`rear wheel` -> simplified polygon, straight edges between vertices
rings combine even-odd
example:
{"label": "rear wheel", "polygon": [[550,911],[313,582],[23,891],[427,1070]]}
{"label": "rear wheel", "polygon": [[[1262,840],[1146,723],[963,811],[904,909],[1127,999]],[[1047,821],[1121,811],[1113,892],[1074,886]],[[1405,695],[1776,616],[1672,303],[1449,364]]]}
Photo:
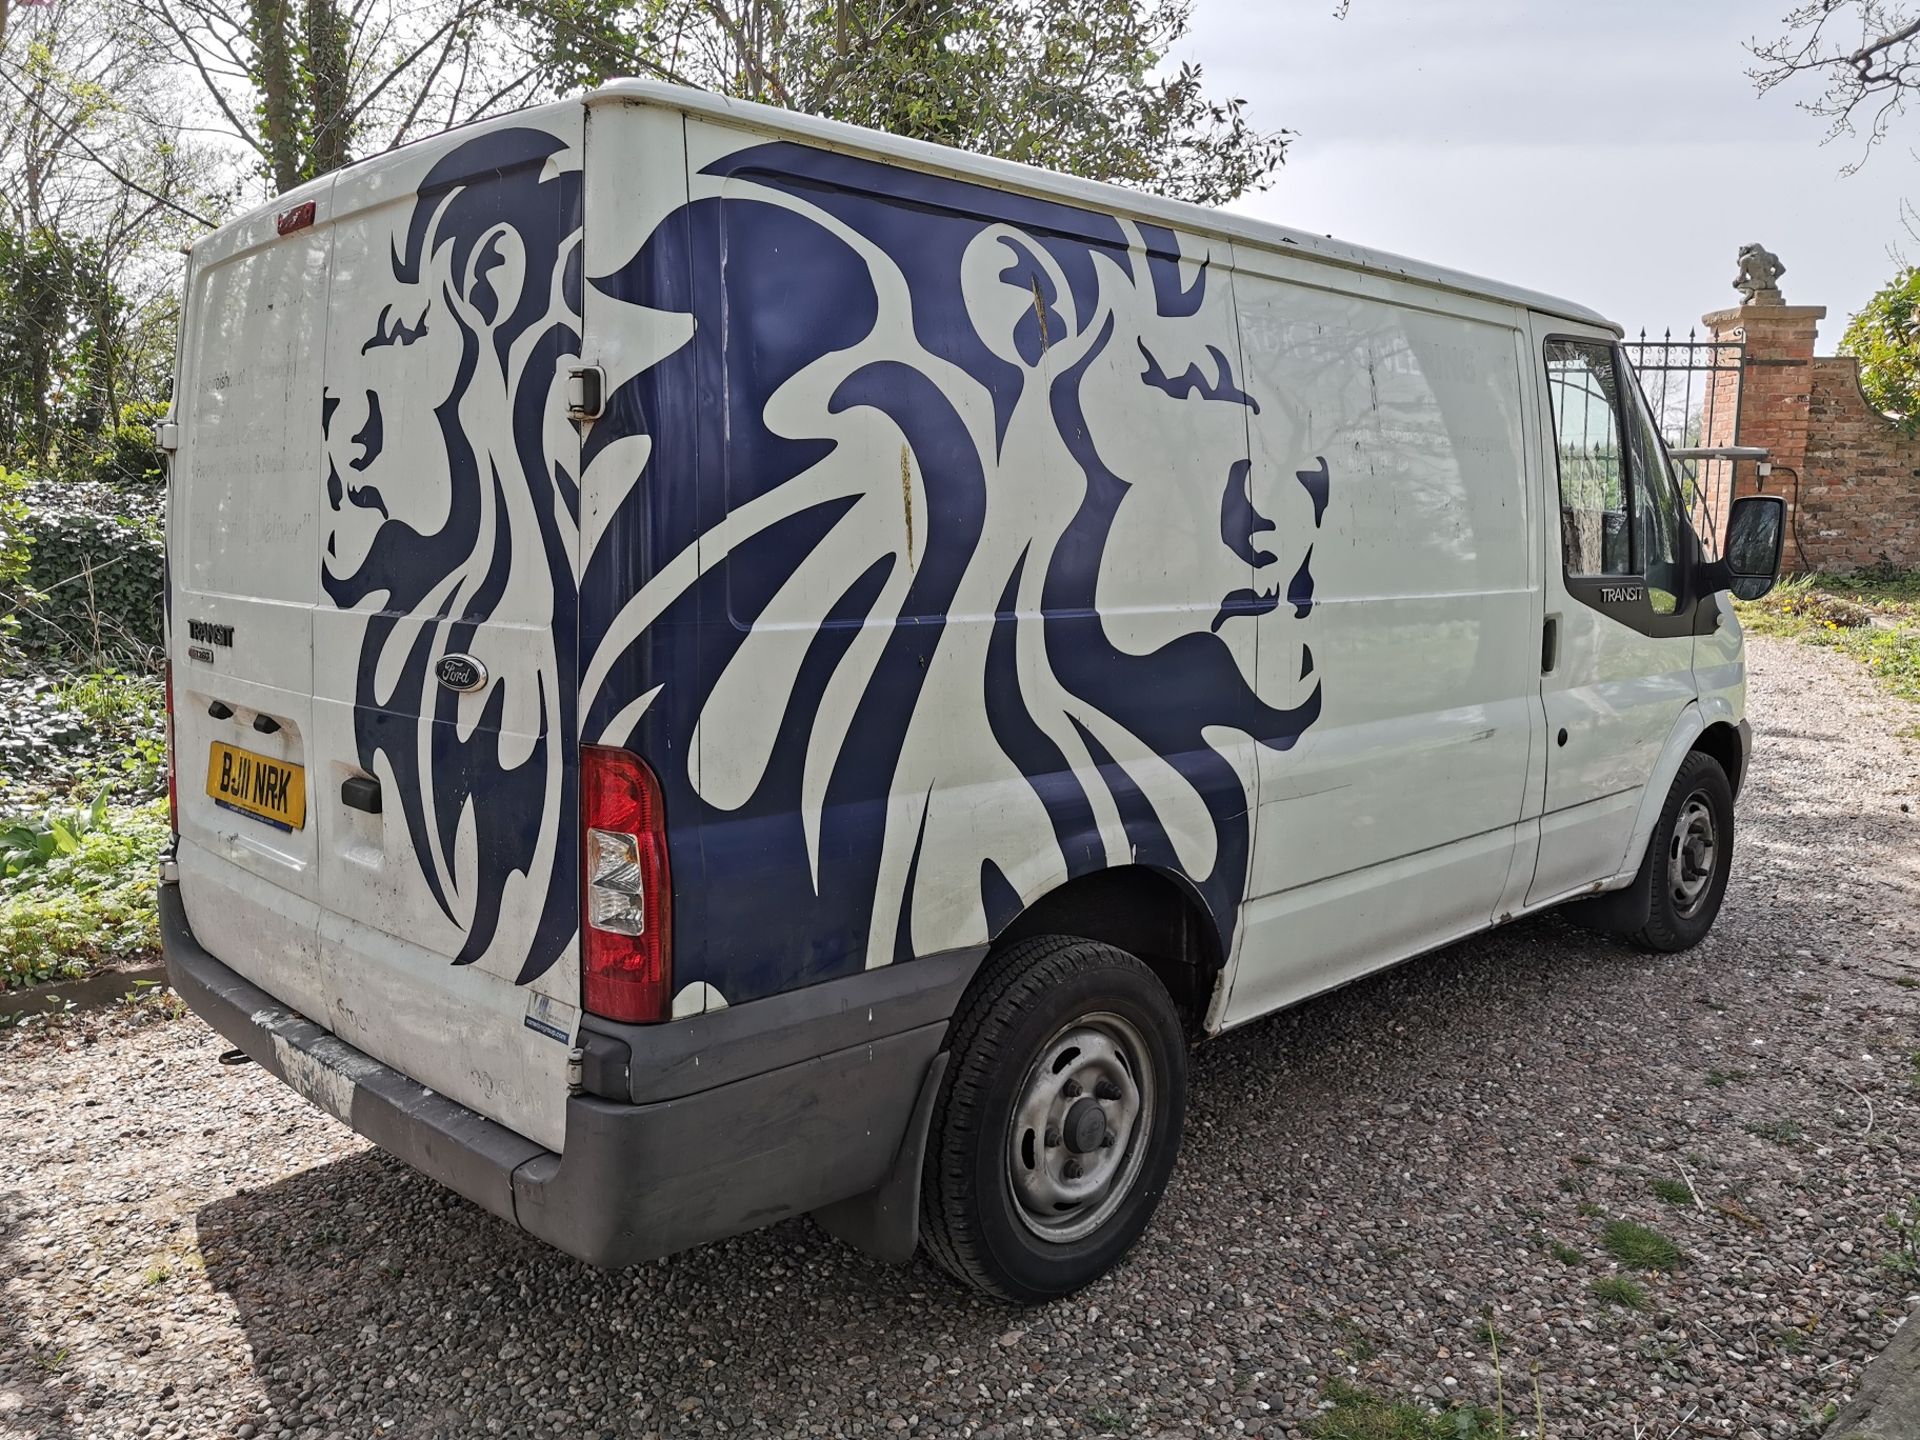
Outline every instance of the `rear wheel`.
{"label": "rear wheel", "polygon": [[1185,1036],[1165,986],[1138,959],[1111,946],[1064,935],[1022,940],[987,961],[955,1018],[947,1074],[935,1109],[923,1174],[921,1231],[931,1254],[960,1281],[1010,1303],[1036,1303],[1073,1292],[1103,1274],[1132,1246],[1149,1222],[1172,1169],[1180,1141],[1186,1094]]}

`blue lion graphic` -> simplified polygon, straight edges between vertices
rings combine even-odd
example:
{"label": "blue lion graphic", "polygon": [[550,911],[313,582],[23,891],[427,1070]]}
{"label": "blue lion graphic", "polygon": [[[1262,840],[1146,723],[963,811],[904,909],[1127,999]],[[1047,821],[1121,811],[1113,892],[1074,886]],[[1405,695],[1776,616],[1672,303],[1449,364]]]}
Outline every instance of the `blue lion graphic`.
{"label": "blue lion graphic", "polygon": [[[357,357],[357,373],[331,377],[321,416],[330,525],[321,582],[336,607],[366,614],[353,697],[358,764],[370,774],[386,773],[385,803],[398,810],[431,900],[459,934],[454,963],[471,964],[498,948],[523,984],[554,966],[577,934],[576,719],[577,596],[572,555],[578,518],[577,455],[552,440],[551,400],[564,357],[579,353],[581,171],[552,166],[565,142],[542,130],[515,126],[454,147],[422,179],[405,230],[391,242],[391,295],[359,343],[335,347]],[[461,724],[460,696],[436,683],[434,661],[472,648],[484,624],[538,621],[538,641],[513,665],[497,665],[475,723]],[[388,416],[430,414],[432,436],[406,432]],[[502,913],[528,896],[538,897],[537,914]]]}
{"label": "blue lion graphic", "polygon": [[[779,141],[736,151],[696,173],[691,198],[591,286],[638,317],[683,317],[686,341],[616,385],[581,454],[590,486],[645,436],[645,469],[583,568],[582,735],[646,754],[664,785],[675,872],[675,984],[706,981],[732,1002],[990,937],[1052,884],[1115,864],[1144,864],[1182,877],[1200,894],[1229,946],[1248,875],[1253,745],[1288,749],[1320,714],[1319,684],[1288,705],[1264,700],[1250,675],[1255,621],[1311,614],[1311,548],[1288,568],[1251,486],[1246,415],[1260,403],[1237,382],[1231,292],[1166,229]],[[1319,458],[1298,476],[1319,525],[1330,477]],[[1194,568],[1170,574],[1155,552],[1177,534]],[[1214,498],[1195,514],[1196,474]]]}
{"label": "blue lion graphic", "polygon": [[[521,984],[569,954],[578,924],[577,743],[626,744],[648,758],[664,786],[675,886],[675,984],[735,1002],[991,937],[1052,885],[1115,864],[1153,867],[1192,887],[1230,947],[1248,872],[1255,747],[1290,748],[1320,715],[1321,689],[1304,644],[1297,676],[1255,675],[1255,625],[1311,623],[1311,543],[1291,563],[1252,464],[1231,287],[1168,229],[785,142],[753,144],[697,170],[687,199],[591,277],[587,313],[652,352],[612,380],[605,414],[583,427],[555,423],[556,377],[582,348],[582,173],[554,162],[566,143],[543,129],[514,126],[458,144],[434,164],[391,251],[394,292],[358,348],[363,376],[331,377],[324,414],[330,535],[322,580],[337,607],[366,614],[353,712],[361,766],[390,776],[426,889],[461,937],[456,964],[522,946]],[[541,643],[494,675],[474,725],[432,671],[499,617],[539,619]],[[386,415],[404,395],[438,433],[394,445]],[[1319,529],[1331,484],[1325,460],[1294,474]]]}

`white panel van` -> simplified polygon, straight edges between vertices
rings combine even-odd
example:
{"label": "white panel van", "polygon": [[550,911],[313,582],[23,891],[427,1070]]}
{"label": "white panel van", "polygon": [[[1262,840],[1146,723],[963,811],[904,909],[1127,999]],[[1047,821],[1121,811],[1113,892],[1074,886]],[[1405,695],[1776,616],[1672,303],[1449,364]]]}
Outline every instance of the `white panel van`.
{"label": "white panel van", "polygon": [[352,165],[224,228],[192,249],[170,442],[168,618],[176,844],[160,894],[173,985],[209,1022],[313,1102],[500,1217],[592,1263],[624,1265],[801,1213],[896,1261],[922,1244],[962,1281],[1014,1302],[1066,1294],[1112,1266],[1147,1225],[1177,1157],[1189,1043],[1474,932],[1571,899],[1588,922],[1669,951],[1699,942],[1722,903],[1747,743],[1741,634],[1727,595],[1764,591],[1779,570],[1781,502],[1738,500],[1722,560],[1709,559],[1612,324],[1570,303],[1234,217],[680,89],[627,81]]}

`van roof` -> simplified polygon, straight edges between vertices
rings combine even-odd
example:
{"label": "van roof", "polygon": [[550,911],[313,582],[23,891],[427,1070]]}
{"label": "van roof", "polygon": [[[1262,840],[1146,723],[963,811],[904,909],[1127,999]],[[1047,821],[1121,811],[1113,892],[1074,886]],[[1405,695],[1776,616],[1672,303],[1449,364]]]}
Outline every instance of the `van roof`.
{"label": "van roof", "polygon": [[738,124],[775,130],[830,146],[908,162],[918,168],[1062,199],[1093,209],[1128,214],[1194,233],[1306,254],[1327,263],[1518,306],[1624,333],[1619,325],[1587,307],[1548,294],[1255,219],[936,144],[662,82],[634,78],[613,80],[586,94],[585,103],[646,102]]}

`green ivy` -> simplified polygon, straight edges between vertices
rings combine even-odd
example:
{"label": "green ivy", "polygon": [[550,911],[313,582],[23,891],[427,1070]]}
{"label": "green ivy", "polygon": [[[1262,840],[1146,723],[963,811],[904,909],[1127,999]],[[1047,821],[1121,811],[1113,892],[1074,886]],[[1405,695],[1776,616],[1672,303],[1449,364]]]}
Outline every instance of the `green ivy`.
{"label": "green ivy", "polygon": [[20,627],[18,612],[31,595],[28,579],[31,552],[29,510],[25,500],[26,476],[0,465],[0,673],[4,673],[17,655]]}
{"label": "green ivy", "polygon": [[166,803],[160,800],[137,807],[111,807],[69,848],[18,874],[0,879],[0,990],[81,975],[112,961],[150,957],[159,947],[155,894],[157,862],[170,836]]}
{"label": "green ivy", "polygon": [[157,519],[36,505],[25,520],[26,536],[31,552],[26,584],[35,593],[18,606],[19,635],[24,647],[50,659],[89,663],[104,657],[146,658],[162,643],[162,599],[164,580],[164,544]]}

